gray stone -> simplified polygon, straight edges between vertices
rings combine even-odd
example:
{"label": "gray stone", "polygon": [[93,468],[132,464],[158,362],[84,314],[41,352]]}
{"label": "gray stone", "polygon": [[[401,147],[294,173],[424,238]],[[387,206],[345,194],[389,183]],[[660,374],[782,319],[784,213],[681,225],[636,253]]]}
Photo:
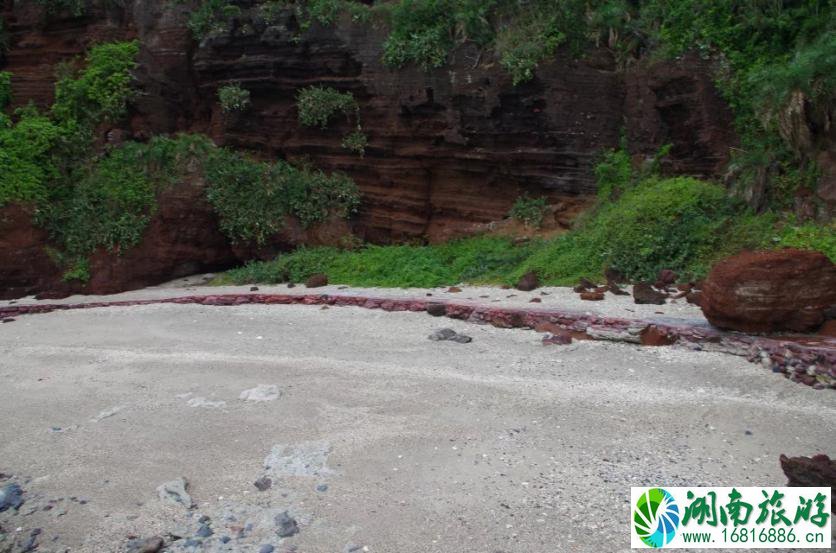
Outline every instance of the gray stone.
{"label": "gray stone", "polygon": [[273,545],[267,544],[265,544],[260,547],[259,552],[260,553],[273,553],[275,549]]}
{"label": "gray stone", "polygon": [[127,553],[156,553],[161,550],[164,544],[163,538],[157,536],[141,539],[135,539],[128,542],[127,547]]}
{"label": "gray stone", "polygon": [[324,483],[316,486],[316,491],[319,492],[326,492],[328,489],[328,484],[324,484]]}
{"label": "gray stone", "polygon": [[175,505],[180,505],[190,509],[194,507],[194,503],[187,491],[189,485],[186,478],[182,477],[177,479],[164,483],[157,488],[159,498],[163,501]]}
{"label": "gray stone", "polygon": [[265,476],[258,479],[254,482],[254,486],[260,491],[265,491],[272,487],[272,479]]}
{"label": "gray stone", "polygon": [[285,511],[275,517],[275,524],[277,528],[277,532],[278,536],[283,538],[292,536],[298,533],[299,529],[296,520],[294,519]]}
{"label": "gray stone", "polygon": [[198,537],[206,538],[212,536],[214,533],[210,526],[206,525],[207,524],[202,524],[199,528],[195,534]]}
{"label": "gray stone", "polygon": [[464,343],[468,343],[472,342],[472,337],[464,335],[458,334],[456,336],[451,339],[451,341],[464,344]]}
{"label": "gray stone", "polygon": [[442,328],[432,333],[428,338],[433,341],[444,341],[453,339],[457,335],[455,331],[449,328]]}
{"label": "gray stone", "polygon": [[0,512],[6,511],[10,508],[17,510],[23,505],[24,501],[22,497],[23,491],[21,487],[18,484],[12,483],[6,485],[2,488],[0,488]]}

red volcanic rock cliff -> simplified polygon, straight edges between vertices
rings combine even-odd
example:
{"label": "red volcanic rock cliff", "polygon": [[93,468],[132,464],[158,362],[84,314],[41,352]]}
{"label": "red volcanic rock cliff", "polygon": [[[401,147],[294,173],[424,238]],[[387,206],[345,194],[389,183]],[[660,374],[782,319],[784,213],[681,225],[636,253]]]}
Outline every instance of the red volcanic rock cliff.
{"label": "red volcanic rock cliff", "polygon": [[[515,87],[492,55],[468,43],[455,50],[447,66],[428,72],[415,68],[391,70],[380,63],[385,30],[345,19],[332,27],[315,26],[302,34],[290,9],[270,24],[245,12],[231,22],[228,33],[196,44],[186,25],[188,7],[163,0],[127,2],[124,8],[92,9],[83,17],[45,16],[29,2],[5,0],[4,16],[10,33],[10,50],[0,69],[12,71],[15,103],[50,104],[56,63],[82,53],[93,42],[139,38],[141,47],[135,81],[140,93],[131,110],[127,135],[141,140],[158,133],[206,132],[219,144],[245,149],[264,158],[308,159],[323,169],[344,171],[354,179],[362,193],[362,209],[353,222],[354,233],[375,243],[426,237],[433,242],[460,235],[476,224],[502,219],[520,194],[546,195],[563,227],[591,203],[595,190],[592,168],[601,150],[617,146],[622,128],[627,130],[631,150],[638,155],[651,155],[664,143],[672,143],[669,171],[704,176],[718,174],[735,139],[729,113],[713,86],[707,65],[694,58],[618,71],[608,51],[594,51],[582,62],[562,53],[538,69],[534,80]],[[108,280],[107,291],[153,283],[184,272],[183,267],[223,266],[240,261],[245,248],[232,255],[227,244],[195,236],[194,247],[175,247],[176,254],[160,251],[169,244],[157,241],[153,223],[137,253],[94,260],[93,283]],[[327,130],[305,128],[298,125],[295,101],[298,89],[315,84],[353,92],[369,144],[363,157],[341,147],[342,138],[350,128],[348,122],[336,121]],[[251,92],[251,106],[245,113],[224,116],[217,102],[217,88],[235,82]],[[161,208],[167,225],[187,225],[170,234],[189,237],[193,216],[171,217],[170,209],[193,209],[187,202]],[[144,259],[128,278],[118,276],[127,270],[135,256]],[[0,266],[0,283],[6,283],[8,269]]]}

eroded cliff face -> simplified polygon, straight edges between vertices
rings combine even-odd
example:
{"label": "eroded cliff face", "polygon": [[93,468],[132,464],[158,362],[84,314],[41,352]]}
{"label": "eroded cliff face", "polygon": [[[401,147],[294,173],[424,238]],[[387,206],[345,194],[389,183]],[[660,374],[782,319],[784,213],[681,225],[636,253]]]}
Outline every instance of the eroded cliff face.
{"label": "eroded cliff face", "polygon": [[[204,132],[220,144],[248,150],[258,157],[309,161],[326,170],[344,171],[354,179],[362,193],[362,209],[352,222],[354,232],[368,241],[383,242],[411,239],[442,240],[458,236],[479,225],[504,218],[516,198],[525,193],[549,198],[557,225],[567,227],[592,201],[596,192],[592,167],[602,149],[617,147],[622,129],[626,129],[631,149],[638,156],[652,155],[665,142],[673,145],[668,171],[703,176],[717,176],[735,140],[729,113],[712,84],[708,66],[693,58],[619,71],[606,50],[592,52],[581,62],[564,53],[539,68],[535,80],[515,87],[490,53],[468,43],[455,50],[448,66],[428,72],[415,68],[391,70],[380,63],[385,30],[346,19],[331,27],[316,26],[300,34],[299,23],[289,10],[268,23],[249,10],[229,24],[228,32],[196,44],[186,25],[188,7],[163,0],[128,3],[124,9],[94,10],[82,17],[44,16],[28,2],[7,2],[4,14],[11,32],[11,47],[4,69],[12,72],[16,104],[50,105],[56,63],[81,53],[93,42],[139,38],[141,46],[136,77],[139,92],[125,131],[139,141],[157,133]],[[156,266],[149,258],[169,258],[169,263],[121,279],[119,271],[133,262],[131,253],[94,262],[94,282],[116,281],[107,291],[153,283],[181,274],[201,248],[214,248],[219,265],[236,262],[253,250],[238,246],[236,255],[225,254],[226,242],[195,242],[195,247],[176,250],[182,259],[171,260],[152,239],[155,231],[150,227],[138,249],[146,267]],[[351,92],[359,103],[361,122],[370,142],[363,157],[340,146],[343,138],[352,128],[348,121],[336,121],[326,130],[300,127],[295,99],[300,88],[315,84]],[[251,93],[251,107],[243,113],[223,114],[217,100],[218,87],[237,82]],[[194,217],[167,217],[166,222],[187,237]],[[276,246],[297,243],[298,236]]]}

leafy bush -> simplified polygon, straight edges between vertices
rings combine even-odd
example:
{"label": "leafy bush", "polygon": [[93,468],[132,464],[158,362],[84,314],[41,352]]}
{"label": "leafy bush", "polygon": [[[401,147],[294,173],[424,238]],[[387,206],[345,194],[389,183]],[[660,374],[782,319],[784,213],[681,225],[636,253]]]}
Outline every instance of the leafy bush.
{"label": "leafy bush", "polygon": [[518,198],[513,205],[509,213],[510,217],[532,228],[541,228],[547,206],[545,198],[530,198],[527,194]]}
{"label": "leafy bush", "polygon": [[625,148],[616,150],[611,149],[604,152],[594,169],[597,184],[599,200],[608,201],[617,197],[628,188],[633,179],[633,172],[630,157]]}
{"label": "leafy bush", "polygon": [[327,128],[329,121],[336,115],[342,112],[348,119],[358,113],[359,107],[351,92],[340,92],[331,87],[312,86],[299,90],[297,104],[300,124],[309,127],[317,126],[323,129]]}
{"label": "leafy bush", "polygon": [[11,78],[11,73],[4,71],[0,71],[0,113],[10,104],[12,99]]}
{"label": "leafy bush", "polygon": [[343,138],[342,147],[355,152],[363,156],[365,153],[366,148],[368,144],[368,136],[359,128]]}
{"label": "leafy bush", "polygon": [[195,38],[201,40],[215,33],[221,33],[227,31],[230,20],[236,16],[240,15],[241,11],[239,7],[232,4],[227,0],[203,0],[197,9],[193,10],[188,20],[187,25]]}
{"label": "leafy bush", "polygon": [[355,184],[348,177],[339,174],[327,175],[322,172],[306,167],[298,168],[281,161],[271,164],[252,161],[238,153],[218,148],[207,157],[204,169],[208,183],[207,197],[221,217],[221,229],[234,241],[263,243],[272,235],[282,229],[286,215],[295,216],[305,228],[321,222],[332,212],[346,218],[355,211],[359,202],[359,194]]}
{"label": "leafy bush", "polygon": [[62,132],[49,118],[40,114],[34,108],[19,110],[17,124],[0,125],[0,206],[14,201],[40,203],[47,198],[47,186],[50,180],[58,176],[57,168],[51,157],[51,152]]}
{"label": "leafy bush", "polygon": [[139,50],[138,41],[101,44],[93,47],[87,55],[85,68],[79,72],[69,71],[56,82],[55,93],[55,102],[52,108],[53,116],[60,122],[74,122],[82,126],[91,127],[103,121],[114,122],[124,116],[128,102],[132,96],[131,82],[132,78],[131,72],[136,64],[135,59]]}
{"label": "leafy bush", "polygon": [[218,91],[218,96],[222,110],[226,112],[242,111],[248,108],[250,104],[250,94],[249,90],[244,89],[237,83],[223,86]]}

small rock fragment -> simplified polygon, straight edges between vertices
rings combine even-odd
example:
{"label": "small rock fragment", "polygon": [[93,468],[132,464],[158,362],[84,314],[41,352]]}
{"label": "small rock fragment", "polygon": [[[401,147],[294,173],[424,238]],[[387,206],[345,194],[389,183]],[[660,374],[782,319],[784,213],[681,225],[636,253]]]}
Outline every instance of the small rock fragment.
{"label": "small rock fragment", "polygon": [[547,333],[542,340],[543,345],[567,345],[571,344],[573,339],[570,331],[563,329],[556,329],[555,333]]}
{"label": "small rock fragment", "polygon": [[678,278],[678,274],[671,270],[667,269],[663,269],[658,273],[657,278],[655,283],[655,287],[659,289],[664,289],[671,285],[675,283]]}
{"label": "small rock fragment", "polygon": [[604,293],[592,291],[593,292],[584,292],[580,294],[580,299],[587,301],[600,301],[605,299]]}
{"label": "small rock fragment", "polygon": [[141,539],[134,539],[129,541],[127,545],[127,553],[156,553],[161,550],[164,545],[164,539],[158,536]]}
{"label": "small rock fragment", "polygon": [[451,329],[447,328],[443,328],[432,333],[428,338],[433,341],[441,341],[450,340],[457,335],[455,331]]}
{"label": "small rock fragment", "polygon": [[542,299],[540,298],[535,298],[537,297],[530,299],[529,303],[542,303]]}
{"label": "small rock fragment", "polygon": [[260,553],[273,553],[275,549],[273,545],[267,544],[265,544],[260,547],[259,552]]}
{"label": "small rock fragment", "polygon": [[327,491],[328,489],[328,484],[324,484],[324,483],[316,486],[316,491],[322,493]]}
{"label": "small rock fragment", "polygon": [[278,536],[283,538],[292,536],[298,533],[299,531],[298,525],[295,519],[293,519],[286,511],[276,516],[274,521],[277,528],[277,532]]}
{"label": "small rock fragment", "polygon": [[646,346],[664,346],[673,344],[678,340],[677,336],[669,334],[655,325],[648,325],[645,329],[641,331],[640,336],[641,345]]}
{"label": "small rock fragment", "polygon": [[252,286],[251,288],[250,286],[250,291],[252,292],[260,290],[258,289],[260,288],[256,286]]}
{"label": "small rock fragment", "polygon": [[157,489],[160,500],[175,505],[181,505],[189,509],[194,508],[194,503],[187,491],[189,485],[187,480],[183,477],[162,484]]}
{"label": "small rock fragment", "polygon": [[535,271],[529,271],[522,276],[518,281],[515,288],[521,291],[532,291],[540,286],[539,279]]}
{"label": "small rock fragment", "polygon": [[649,283],[639,283],[633,286],[633,292],[634,302],[637,304],[655,304],[660,305],[665,304],[666,296],[664,293],[654,290]]}
{"label": "small rock fragment", "polygon": [[455,334],[457,335],[452,338],[449,340],[458,343],[464,344],[472,342],[472,337],[465,335],[459,334]]}
{"label": "small rock fragment", "polygon": [[272,478],[264,476],[254,481],[254,486],[260,491],[265,491],[272,487]]}
{"label": "small rock fragment", "polygon": [[3,512],[11,508],[17,510],[24,504],[23,496],[23,490],[17,483],[11,483],[0,488],[0,512]]}
{"label": "small rock fragment", "polygon": [[447,291],[449,293],[458,293],[462,292],[462,289],[456,286],[451,286],[453,287],[449,287]]}
{"label": "small rock fragment", "polygon": [[700,306],[702,301],[702,292],[698,291],[693,291],[686,294],[686,301],[690,304]]}
{"label": "small rock fragment", "polygon": [[198,537],[206,538],[212,536],[214,533],[210,526],[206,524],[202,524],[199,528],[195,534]]}

